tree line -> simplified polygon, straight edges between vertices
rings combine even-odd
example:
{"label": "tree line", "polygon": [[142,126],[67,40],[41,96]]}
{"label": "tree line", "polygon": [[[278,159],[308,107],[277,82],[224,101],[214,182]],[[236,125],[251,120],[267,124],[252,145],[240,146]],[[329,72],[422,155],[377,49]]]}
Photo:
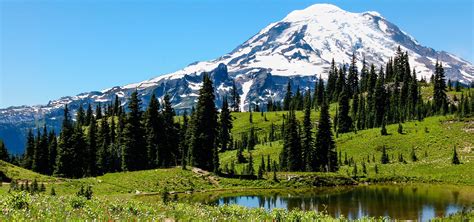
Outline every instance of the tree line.
{"label": "tree line", "polygon": [[[117,95],[113,102],[104,106],[98,105],[94,108],[89,104],[86,110],[80,105],[74,122],[67,104],[64,109],[61,132],[48,131],[47,127],[28,132],[25,153],[17,162],[24,167],[43,174],[75,178],[100,175],[108,172],[131,171],[176,166],[194,166],[210,171],[218,172],[223,168],[219,164],[219,152],[237,149],[236,163],[251,162],[242,155],[244,149],[252,150],[256,144],[261,142],[256,128],[250,127],[248,133],[241,134],[239,139],[231,136],[232,122],[231,112],[239,112],[240,97],[234,82],[229,99],[225,96],[219,113],[216,107],[213,83],[208,74],[203,74],[203,82],[196,105],[188,116],[186,112],[177,118],[168,94],[160,102],[153,93],[147,107],[143,107],[136,90],[128,97],[128,104],[125,108]],[[283,147],[278,162],[278,170],[299,171],[336,171],[339,165],[333,134],[343,133],[377,127],[384,129],[386,124],[399,123],[409,120],[422,120],[425,116],[453,113],[461,117],[470,116],[474,110],[474,100],[471,93],[450,99],[446,94],[447,90],[451,90],[451,83],[446,84],[443,66],[437,61],[431,83],[433,89],[432,100],[424,101],[421,95],[421,85],[428,85],[425,79],[417,80],[416,71],[410,69],[408,53],[398,48],[394,58],[377,70],[373,64],[369,67],[363,59],[361,70],[356,67],[355,55],[347,69],[345,65],[337,68],[333,59],[326,84],[320,77],[312,93],[309,89],[302,93],[298,86],[296,92],[293,96],[292,85],[288,82],[286,95],[282,101],[267,101],[266,111],[287,110],[282,126],[277,126],[272,123],[268,134],[264,138],[263,142],[283,139]],[[310,117],[312,108],[320,111],[319,120],[314,129]],[[4,145],[0,142],[0,157],[6,160],[9,156]],[[336,117],[329,117],[329,103],[336,103]],[[304,116],[302,123],[296,120],[295,110],[303,110]],[[254,106],[253,110],[263,114],[263,107]],[[276,168],[276,161],[269,161],[271,168]],[[455,89],[459,90],[463,87],[456,82]],[[252,124],[252,107],[248,121]],[[247,172],[254,172],[253,167],[248,167]]]}

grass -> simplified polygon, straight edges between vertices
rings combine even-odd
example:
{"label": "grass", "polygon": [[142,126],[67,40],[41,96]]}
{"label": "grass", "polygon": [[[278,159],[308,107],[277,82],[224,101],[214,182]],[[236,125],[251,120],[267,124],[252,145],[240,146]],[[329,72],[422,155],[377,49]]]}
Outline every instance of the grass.
{"label": "grass", "polygon": [[[403,123],[403,135],[397,132],[398,124],[387,125],[389,136],[381,136],[379,128],[359,131],[355,133],[342,134],[335,138],[337,150],[347,154],[348,158],[353,158],[358,165],[359,176],[368,178],[373,181],[394,180],[413,180],[421,182],[440,182],[454,184],[474,185],[474,175],[471,171],[474,167],[474,155],[473,151],[474,143],[474,119],[467,119],[459,121],[452,116],[442,117],[428,117],[422,122],[414,121]],[[252,152],[256,171],[263,155],[266,165],[268,154],[272,160],[277,160],[283,145],[282,141],[276,141],[271,143],[258,144]],[[236,163],[236,150],[220,153],[221,166],[230,165],[232,159]],[[384,165],[380,164],[381,149],[385,145],[391,159],[391,163]],[[248,124],[248,113],[239,113],[239,119],[235,121],[238,132],[246,119]],[[451,159],[454,147],[456,147],[462,163],[458,165],[451,165]],[[352,167],[343,166],[336,174],[348,176],[352,176]],[[413,148],[419,160],[414,163],[409,159]],[[361,164],[364,160],[367,167],[368,173],[363,175]],[[407,163],[398,163],[398,154],[403,155]],[[236,164],[236,170],[240,172],[245,164]],[[256,122],[254,117],[254,124],[265,127],[261,122]],[[374,169],[376,163],[379,171],[376,175]],[[244,151],[244,156],[248,159],[249,153]],[[302,112],[297,112],[297,116],[302,116]],[[272,116],[277,114],[273,114],[266,117]],[[371,161],[374,157],[375,162]]]}

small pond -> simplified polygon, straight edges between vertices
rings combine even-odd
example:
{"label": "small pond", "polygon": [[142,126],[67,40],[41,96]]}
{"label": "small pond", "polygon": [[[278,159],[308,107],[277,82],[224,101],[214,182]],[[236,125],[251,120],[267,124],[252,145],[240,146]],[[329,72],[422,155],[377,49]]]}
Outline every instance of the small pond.
{"label": "small pond", "polygon": [[435,185],[371,185],[369,186],[341,187],[333,188],[320,188],[305,190],[245,190],[238,192],[234,191],[231,193],[208,192],[192,195],[186,198],[190,201],[198,201],[213,205],[236,204],[248,207],[262,207],[269,210],[274,208],[299,209],[310,211],[324,211],[335,217],[342,215],[350,219],[356,219],[365,216],[388,216],[394,219],[427,221],[434,217],[448,215],[472,207],[474,199],[474,191],[473,187],[466,187]]}

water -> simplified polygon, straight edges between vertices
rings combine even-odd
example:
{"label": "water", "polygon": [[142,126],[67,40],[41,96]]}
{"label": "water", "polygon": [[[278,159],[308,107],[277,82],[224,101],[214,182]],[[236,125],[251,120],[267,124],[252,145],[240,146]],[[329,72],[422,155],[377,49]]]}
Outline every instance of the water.
{"label": "water", "polygon": [[364,186],[337,188],[329,188],[305,190],[246,191],[239,193],[201,194],[201,196],[193,199],[215,205],[232,204],[236,204],[248,207],[262,207],[269,210],[276,208],[284,208],[289,210],[296,209],[320,211],[324,211],[335,217],[342,215],[350,219],[354,219],[366,216],[388,216],[393,219],[427,221],[434,217],[446,216],[453,213],[460,211],[464,208],[472,207],[474,199],[473,187],[460,187],[425,185],[376,185],[372,186]]}

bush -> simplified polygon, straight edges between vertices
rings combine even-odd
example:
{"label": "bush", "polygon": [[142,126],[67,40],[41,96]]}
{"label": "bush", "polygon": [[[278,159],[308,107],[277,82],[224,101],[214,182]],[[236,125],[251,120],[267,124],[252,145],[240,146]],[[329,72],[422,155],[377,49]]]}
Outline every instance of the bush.
{"label": "bush", "polygon": [[72,208],[76,209],[80,209],[80,208],[84,207],[86,201],[85,197],[79,196],[75,196],[77,197],[73,197],[70,202]]}
{"label": "bush", "polygon": [[83,185],[82,184],[80,190],[75,194],[79,197],[84,197],[88,200],[90,200],[92,198],[93,192],[91,186],[88,186],[85,190]]}
{"label": "bush", "polygon": [[7,206],[11,207],[15,209],[26,209],[28,208],[31,201],[30,196],[27,192],[22,192],[12,192],[10,197],[8,198],[6,202]]}

